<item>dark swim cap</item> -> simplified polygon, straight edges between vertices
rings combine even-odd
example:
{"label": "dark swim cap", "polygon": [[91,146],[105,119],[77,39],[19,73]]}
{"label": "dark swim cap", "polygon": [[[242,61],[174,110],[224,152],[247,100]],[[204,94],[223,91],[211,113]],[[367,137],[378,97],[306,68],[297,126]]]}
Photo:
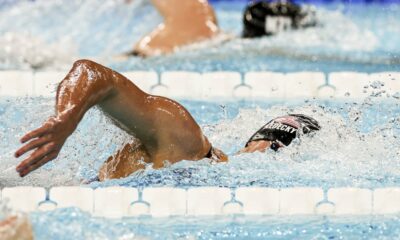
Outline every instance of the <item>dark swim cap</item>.
{"label": "dark swim cap", "polygon": [[297,137],[300,133],[297,131],[300,129],[302,133],[307,134],[319,130],[321,128],[318,122],[314,119],[308,116],[301,114],[289,114],[291,115],[279,117],[272,120],[265,125],[260,129],[250,138],[246,144],[246,146],[253,141],[265,140],[270,141],[278,141],[283,144],[287,146],[291,143],[293,139]]}
{"label": "dark swim cap", "polygon": [[243,21],[244,27],[242,37],[247,38],[252,38],[272,35],[280,31],[305,27],[315,26],[317,23],[314,9],[310,7],[302,7],[289,1],[281,0],[276,1],[256,1],[249,4],[244,11]]}

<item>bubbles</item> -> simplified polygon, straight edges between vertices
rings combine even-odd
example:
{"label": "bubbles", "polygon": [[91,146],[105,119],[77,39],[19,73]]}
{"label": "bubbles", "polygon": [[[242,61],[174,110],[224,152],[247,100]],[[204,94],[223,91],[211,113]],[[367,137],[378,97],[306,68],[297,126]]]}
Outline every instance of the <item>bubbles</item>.
{"label": "bubbles", "polygon": [[0,36],[0,44],[3,46],[0,50],[0,65],[2,68],[35,69],[51,68],[53,70],[59,68],[64,68],[69,65],[78,54],[76,47],[71,41],[70,39],[64,38],[53,44],[49,44],[39,37],[27,33],[7,32],[4,35]]}
{"label": "bubbles", "polygon": [[13,106],[6,105],[7,99],[0,98],[0,106],[5,107],[4,113],[0,115],[2,130],[0,133],[4,140],[0,144],[0,159],[2,163],[0,170],[0,187],[25,185],[44,186],[67,185],[78,185],[84,180],[90,179],[95,177],[102,163],[120,146],[127,140],[127,134],[113,125],[97,109],[93,109],[88,112],[76,130],[69,138],[65,144],[58,158],[49,164],[46,165],[31,175],[20,179],[15,170],[16,165],[25,158],[14,159],[13,154],[20,147],[19,138],[25,133],[40,126],[48,117],[54,114],[54,100],[46,98],[19,98],[13,99]]}
{"label": "bubbles", "polygon": [[69,208],[46,212],[33,213],[30,217],[33,223],[36,239],[73,239],[77,240],[92,239],[177,239],[187,240],[196,239],[314,239],[318,240],[327,239],[382,239],[382,235],[389,239],[396,239],[399,234],[399,216],[352,216],[339,218],[316,216],[311,217],[293,216],[289,217],[281,216],[247,216],[233,217],[229,216],[219,217],[189,217],[157,218],[128,218],[112,220],[101,218],[93,218],[77,209]]}
{"label": "bubbles", "polygon": [[400,98],[400,92],[396,92],[396,93],[392,95],[392,97],[399,100]]}
{"label": "bubbles", "polygon": [[[0,9],[2,20],[0,24],[0,42],[4,47],[0,53],[0,67],[9,69],[46,68],[67,68],[65,64],[71,65],[73,59],[80,57],[96,57],[98,61],[106,62],[105,58],[118,55],[129,50],[142,34],[152,29],[160,18],[146,1],[141,0],[130,3],[124,0],[113,0],[101,1],[93,0],[83,1],[79,0],[65,1],[60,0],[54,1],[38,0],[40,1],[22,1]],[[147,21],[147,25],[138,24],[137,18]],[[140,7],[141,11],[135,11]]]}
{"label": "bubbles", "polygon": [[183,48],[174,54],[167,57],[155,57],[146,59],[132,58],[119,63],[113,57],[132,50],[132,46],[142,37],[160,23],[162,19],[148,1],[105,0],[105,1],[90,0],[52,1],[40,0],[38,1],[23,1],[0,8],[3,20],[0,24],[0,42],[5,46],[0,53],[0,67],[4,69],[51,68],[49,67],[66,68],[65,64],[77,58],[88,58],[95,59],[118,70],[130,70],[135,69],[164,71],[165,69],[206,71],[217,70],[229,70],[244,71],[267,70],[289,71],[298,70],[322,70],[326,68],[330,71],[335,70],[396,70],[398,63],[399,43],[397,12],[389,9],[380,9],[364,6],[347,11],[346,8],[336,6],[329,9],[318,7],[317,13],[320,23],[317,27],[295,31],[289,31],[272,37],[256,39],[242,39],[238,37],[242,29],[241,23],[243,7],[242,3],[218,4],[214,5],[222,31],[215,39]]}
{"label": "bubbles", "polygon": [[[225,186],[229,187],[248,186],[267,186],[272,187],[305,186],[330,187],[338,186],[373,187],[391,186],[400,184],[399,136],[400,132],[398,115],[400,110],[395,103],[388,101],[382,102],[370,97],[367,102],[356,103],[350,102],[320,102],[316,101],[284,103],[278,102],[206,102],[182,101],[200,124],[205,134],[213,145],[230,155],[229,163],[211,164],[209,160],[195,161],[183,161],[159,170],[153,169],[151,163],[145,170],[132,175],[124,179],[108,181],[101,183],[92,183],[92,187],[121,185],[126,186]],[[1,153],[0,186],[33,185],[38,186],[75,185],[96,177],[99,168],[108,157],[116,152],[131,137],[116,127],[99,111],[94,109],[88,112],[76,131],[68,140],[57,160],[23,179],[19,178],[14,169],[19,160],[13,159],[13,152],[19,147],[18,138],[24,133],[40,125],[53,112],[53,102],[43,98],[24,98],[15,100],[12,107],[6,105],[7,99],[1,99],[0,104],[4,111],[0,116],[2,122],[0,132],[5,138],[0,144]],[[243,147],[250,136],[268,121],[275,117],[291,113],[302,113],[319,120],[322,129],[311,136],[304,135],[289,146],[276,152],[269,150],[264,153],[234,155]]]}
{"label": "bubbles", "polygon": [[384,85],[385,87],[385,83],[381,81],[373,81],[370,85],[371,88],[376,89],[381,89]]}

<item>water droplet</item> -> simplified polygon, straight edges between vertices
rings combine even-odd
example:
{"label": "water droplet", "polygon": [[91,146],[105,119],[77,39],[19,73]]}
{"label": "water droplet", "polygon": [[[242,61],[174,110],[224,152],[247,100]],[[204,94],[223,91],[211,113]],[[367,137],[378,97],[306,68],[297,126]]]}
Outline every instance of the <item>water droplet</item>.
{"label": "water droplet", "polygon": [[391,96],[396,99],[400,99],[400,92],[398,92],[394,94]]}
{"label": "water droplet", "polygon": [[375,81],[371,83],[370,86],[374,89],[379,89],[385,85],[384,82],[379,81]]}

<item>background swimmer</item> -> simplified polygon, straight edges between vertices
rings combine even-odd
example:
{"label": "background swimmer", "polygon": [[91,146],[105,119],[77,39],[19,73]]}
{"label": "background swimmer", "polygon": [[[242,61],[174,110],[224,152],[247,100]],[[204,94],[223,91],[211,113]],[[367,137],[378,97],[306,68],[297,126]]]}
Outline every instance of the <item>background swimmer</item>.
{"label": "background swimmer", "polygon": [[[210,158],[218,162],[223,162],[228,160],[227,156],[221,151],[213,147],[188,111],[178,103],[170,99],[145,93],[129,80],[117,72],[89,60],[80,60],[75,63],[68,74],[58,87],[56,101],[56,115],[48,119],[41,127],[26,134],[20,141],[26,144],[16,151],[15,156],[19,157],[28,152],[34,150],[32,154],[18,165],[16,169],[21,176],[25,176],[50,161],[57,157],[66,140],[74,131],[86,112],[95,105],[99,106],[114,122],[118,126],[132,136],[131,143],[127,144],[113,156],[109,157],[99,171],[99,180],[125,177],[136,171],[145,167],[145,163],[152,163],[154,168],[162,168],[166,160],[172,164],[182,160],[199,160],[205,158]],[[267,148],[274,146],[275,150],[279,147],[289,144],[293,138],[297,136],[297,130],[309,125],[304,117],[294,115],[273,120],[275,122],[291,128],[290,136],[286,136],[286,131],[282,128],[273,127],[277,124],[268,124],[261,129],[249,141],[242,153],[246,152],[263,151]],[[318,123],[315,123],[315,130],[319,129]],[[261,136],[256,137],[259,132]]]}
{"label": "background swimmer", "polygon": [[[173,52],[176,48],[213,38],[220,32],[214,11],[211,5],[205,0],[152,0],[153,4],[162,16],[164,18],[164,22],[158,25],[153,31],[142,38],[135,46],[132,55],[147,56],[166,54]],[[315,9],[310,7],[302,7],[289,1],[258,1],[247,4],[243,18],[243,32],[242,37],[246,38],[250,38],[273,35],[286,30],[304,28],[314,26],[317,24],[315,13]],[[224,36],[228,39],[232,36]]]}
{"label": "background swimmer", "polygon": [[213,8],[208,4],[207,0],[151,0],[152,3],[164,19],[163,23],[159,24],[153,31],[145,36],[136,44],[132,53],[133,55],[146,56],[157,55],[169,53],[179,47],[211,38],[218,34],[219,29]]}
{"label": "background swimmer", "polygon": [[285,31],[295,29],[299,29],[316,26],[317,25],[316,12],[315,8],[311,6],[301,6],[286,0],[280,0],[276,1],[260,1],[252,2],[246,6],[243,17],[243,30],[242,37],[247,38],[252,38],[273,35]]}
{"label": "background swimmer", "polygon": [[16,214],[18,215],[15,215],[9,216],[5,219],[0,221],[0,239],[3,240],[33,240],[33,234],[32,227],[29,221],[25,216]]}

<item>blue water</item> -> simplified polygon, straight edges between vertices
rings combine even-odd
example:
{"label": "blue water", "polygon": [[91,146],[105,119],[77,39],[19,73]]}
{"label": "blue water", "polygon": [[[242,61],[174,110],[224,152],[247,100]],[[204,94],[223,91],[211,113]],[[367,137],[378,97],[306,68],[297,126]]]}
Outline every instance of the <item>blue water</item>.
{"label": "blue water", "polygon": [[[317,28],[283,33],[274,37],[251,40],[234,39],[227,42],[210,42],[196,48],[189,48],[166,57],[154,57],[146,59],[133,58],[119,63],[110,57],[128,50],[133,43],[162,20],[148,2],[139,0],[129,4],[122,0],[87,0],[55,1],[39,0],[35,1],[17,1],[0,7],[0,64],[0,69],[68,69],[75,58],[91,56],[118,70],[192,70],[196,71],[231,70],[242,72],[257,70],[290,71],[316,70],[321,71],[400,71],[399,57],[400,53],[400,4],[318,4],[318,10],[321,23]],[[272,117],[291,112],[304,112],[313,115],[326,126],[317,137],[299,142],[277,154],[273,153],[234,156],[228,164],[211,166],[203,160],[197,163],[183,162],[159,171],[153,171],[151,167],[142,174],[119,181],[111,181],[100,186],[113,184],[130,186],[147,185],[201,186],[206,185],[229,186],[244,186],[255,185],[279,187],[284,186],[362,186],[366,187],[395,186],[400,182],[398,127],[399,99],[392,98],[383,103],[368,98],[361,104],[332,102],[254,102],[238,101],[204,102],[182,101],[198,121],[213,144],[231,155],[241,148],[251,134]],[[29,98],[10,99],[0,98],[0,133],[4,140],[0,144],[0,156],[3,164],[0,170],[0,186],[77,184],[95,176],[104,159],[113,154],[128,137],[125,133],[114,127],[96,109],[90,112],[62,151],[60,158],[31,176],[22,180],[17,177],[14,170],[16,162],[11,153],[19,146],[17,139],[25,132],[38,126],[53,112],[53,99]],[[226,2],[214,3],[221,29],[235,36],[240,35],[243,5],[240,1]],[[50,177],[54,180],[50,183],[46,180]]]}
{"label": "blue water", "polygon": [[[214,146],[221,149],[231,156],[228,163],[211,165],[206,159],[198,162],[183,161],[160,170],[154,170],[150,163],[144,172],[140,172],[124,179],[107,181],[103,183],[92,182],[92,187],[121,185],[134,187],[141,186],[225,186],[229,187],[246,186],[260,186],[277,187],[300,186],[332,187],[347,186],[373,188],[400,185],[400,142],[397,138],[400,134],[399,101],[395,98],[380,100],[370,97],[359,103],[330,101],[285,102],[281,101],[230,101],[210,102],[181,100],[182,104],[189,110],[200,124],[205,134]],[[34,185],[47,187],[57,185],[75,185],[95,177],[102,163],[132,137],[116,127],[96,109],[89,111],[74,134],[69,138],[58,159],[23,179],[19,178],[14,169],[17,163],[12,154],[20,145],[17,139],[24,133],[39,126],[53,111],[53,99],[39,98],[28,98],[10,99],[0,98],[0,130],[3,140],[0,144],[1,165],[0,170],[0,186]],[[323,129],[313,137],[304,137],[278,152],[269,151],[261,153],[234,155],[257,129],[271,119],[289,113],[303,113],[308,114],[319,120]]]}
{"label": "blue water", "polygon": [[127,5],[124,0],[53,1],[39,0],[34,2],[24,1],[1,7],[0,12],[2,19],[0,23],[0,43],[4,46],[4,50],[0,50],[0,69],[58,68],[67,69],[75,59],[89,56],[118,70],[153,70],[157,71],[174,70],[193,70],[197,71],[230,70],[243,72],[257,70],[288,71],[302,71],[306,70],[330,72],[335,71],[398,71],[400,67],[399,53],[400,31],[400,4],[344,4],[336,1],[329,4],[318,4],[319,26],[301,31],[290,31],[273,37],[250,40],[238,39],[242,29],[242,13],[245,3],[238,1],[225,1],[214,3],[219,23],[225,33],[232,35],[234,39],[226,42],[214,41],[180,51],[167,57],[154,57],[146,59],[134,58],[119,62],[112,57],[131,49],[135,42],[161,22],[161,18],[148,2],[143,0],[134,1]]}
{"label": "blue water", "polygon": [[343,217],[338,218],[332,217],[278,217],[274,216],[264,217],[243,217],[245,216],[212,218],[200,217],[195,218],[181,217],[154,219],[150,218],[115,220],[107,220],[96,218],[75,209],[67,209],[44,213],[34,213],[30,217],[34,224],[35,238],[40,239],[76,240],[97,239],[161,239],[196,239],[200,240],[221,239],[241,239],[245,240],[254,239],[308,239],[321,240],[352,239],[398,239],[400,235],[399,225],[400,221],[399,216],[385,216]]}
{"label": "blue water", "polygon": [[[123,0],[17,1],[2,0],[0,7],[0,69],[68,69],[74,59],[90,56],[118,70],[192,70],[196,71],[231,70],[242,72],[257,70],[288,71],[314,70],[327,72],[336,71],[400,71],[400,21],[398,4],[371,5],[334,3],[317,5],[322,24],[318,28],[284,33],[274,37],[254,40],[235,39],[223,43],[215,41],[181,51],[167,57],[135,58],[120,62],[111,57],[128,50],[143,35],[159,23],[161,19],[147,1],[136,0],[128,6]],[[228,163],[212,165],[206,160],[196,162],[184,161],[157,171],[148,165],[146,170],[124,179],[91,184],[92,187],[115,186],[223,186],[227,187],[250,186],[284,187],[301,186],[313,186],[325,188],[346,186],[372,188],[400,185],[400,104],[398,99],[389,97],[383,100],[368,98],[355,104],[352,100],[342,101],[243,101],[225,100],[210,102],[182,100],[182,104],[192,113],[213,145],[232,155],[242,147],[253,132],[273,117],[293,112],[309,114],[320,121],[323,129],[313,137],[305,137],[280,151],[232,156]],[[76,209],[66,209],[49,212],[34,213],[29,216],[33,224],[36,239],[154,239],[400,239],[399,216],[376,216],[343,218],[305,217],[286,218],[268,217],[178,218],[158,219],[147,218],[114,220],[95,219]],[[57,185],[78,185],[95,176],[102,163],[130,138],[95,109],[88,112],[77,130],[67,141],[58,159],[23,179],[16,176],[15,165],[19,162],[12,155],[19,146],[18,139],[22,134],[37,127],[53,113],[54,99],[42,98],[0,98],[0,187],[23,185],[49,187]],[[241,31],[241,15],[244,5],[239,1],[213,3],[222,30],[238,37]]]}

